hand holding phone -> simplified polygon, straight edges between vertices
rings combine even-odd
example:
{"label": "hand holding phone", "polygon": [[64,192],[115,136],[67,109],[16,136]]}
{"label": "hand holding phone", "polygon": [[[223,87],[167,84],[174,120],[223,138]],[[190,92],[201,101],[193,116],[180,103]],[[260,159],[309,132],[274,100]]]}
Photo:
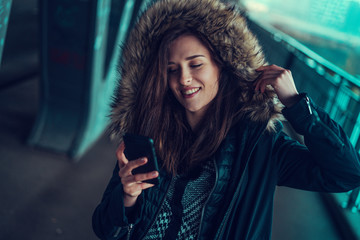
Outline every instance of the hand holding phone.
{"label": "hand holding phone", "polygon": [[[147,173],[155,171],[159,171],[158,166],[153,140],[150,138],[143,136],[131,134],[126,133],[124,137],[125,148],[124,153],[127,159],[130,161],[145,157],[148,159],[147,163],[132,170],[132,175],[143,173]],[[156,185],[160,182],[158,178],[148,179],[142,182],[150,183]]]}
{"label": "hand holding phone", "polygon": [[146,158],[142,158],[135,160],[129,161],[124,154],[125,145],[123,141],[116,150],[116,154],[118,161],[119,170],[118,174],[121,179],[122,184],[124,193],[123,197],[124,207],[131,207],[135,205],[138,197],[142,192],[144,190],[153,187],[154,185],[142,181],[158,177],[159,172],[155,171],[149,173],[133,175],[132,170],[147,163]]}

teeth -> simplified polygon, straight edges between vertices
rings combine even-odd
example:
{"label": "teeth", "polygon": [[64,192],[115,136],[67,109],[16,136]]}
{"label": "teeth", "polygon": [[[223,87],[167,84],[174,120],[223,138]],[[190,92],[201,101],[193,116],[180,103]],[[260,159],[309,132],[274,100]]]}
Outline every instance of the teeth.
{"label": "teeth", "polygon": [[188,95],[192,94],[198,91],[199,91],[200,87],[198,88],[194,88],[183,92],[183,94]]}

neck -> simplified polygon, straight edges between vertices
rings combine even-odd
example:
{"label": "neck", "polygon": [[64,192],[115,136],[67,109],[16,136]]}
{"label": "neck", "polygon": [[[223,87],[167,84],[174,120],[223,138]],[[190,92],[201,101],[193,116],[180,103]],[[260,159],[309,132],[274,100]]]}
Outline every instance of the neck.
{"label": "neck", "polygon": [[186,117],[188,122],[190,126],[194,133],[197,130],[198,126],[202,119],[204,115],[204,112],[192,112],[186,111]]}

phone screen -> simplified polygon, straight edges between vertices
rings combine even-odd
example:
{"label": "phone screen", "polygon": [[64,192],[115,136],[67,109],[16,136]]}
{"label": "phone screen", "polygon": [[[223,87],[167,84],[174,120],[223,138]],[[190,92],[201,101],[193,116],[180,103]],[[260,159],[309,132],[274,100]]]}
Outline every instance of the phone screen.
{"label": "phone screen", "polygon": [[[159,171],[158,166],[153,140],[148,137],[126,133],[124,137],[125,148],[124,153],[126,157],[129,161],[139,159],[137,158],[147,157],[148,161],[146,164],[132,170],[132,174],[144,173],[148,173],[154,171]],[[143,182],[145,182],[157,185],[159,182],[159,178],[147,180]]]}

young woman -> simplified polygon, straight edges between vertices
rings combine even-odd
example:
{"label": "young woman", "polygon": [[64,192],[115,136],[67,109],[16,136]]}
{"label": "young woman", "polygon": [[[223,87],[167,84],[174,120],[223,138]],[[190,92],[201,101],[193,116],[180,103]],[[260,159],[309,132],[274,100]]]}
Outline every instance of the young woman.
{"label": "young woman", "polygon": [[[151,137],[154,141],[161,171],[133,175],[132,170],[147,163],[146,157],[129,162],[124,153],[125,145],[121,142],[117,152],[118,160],[110,182],[99,205],[93,214],[93,229],[100,239],[270,239],[274,190],[277,184],[306,190],[334,192],[347,191],[360,185],[360,168],[359,157],[339,125],[333,121],[304,94],[298,94],[290,71],[274,65],[267,65],[259,45],[253,34],[247,28],[245,18],[233,8],[214,0],[160,0],[149,8],[140,18],[124,48],[120,81],[113,107],[111,130],[114,136],[121,138],[125,132]],[[292,140],[282,132],[280,120],[283,115],[298,133],[304,135],[306,146]],[[142,181],[159,177],[159,184],[155,186]]]}

